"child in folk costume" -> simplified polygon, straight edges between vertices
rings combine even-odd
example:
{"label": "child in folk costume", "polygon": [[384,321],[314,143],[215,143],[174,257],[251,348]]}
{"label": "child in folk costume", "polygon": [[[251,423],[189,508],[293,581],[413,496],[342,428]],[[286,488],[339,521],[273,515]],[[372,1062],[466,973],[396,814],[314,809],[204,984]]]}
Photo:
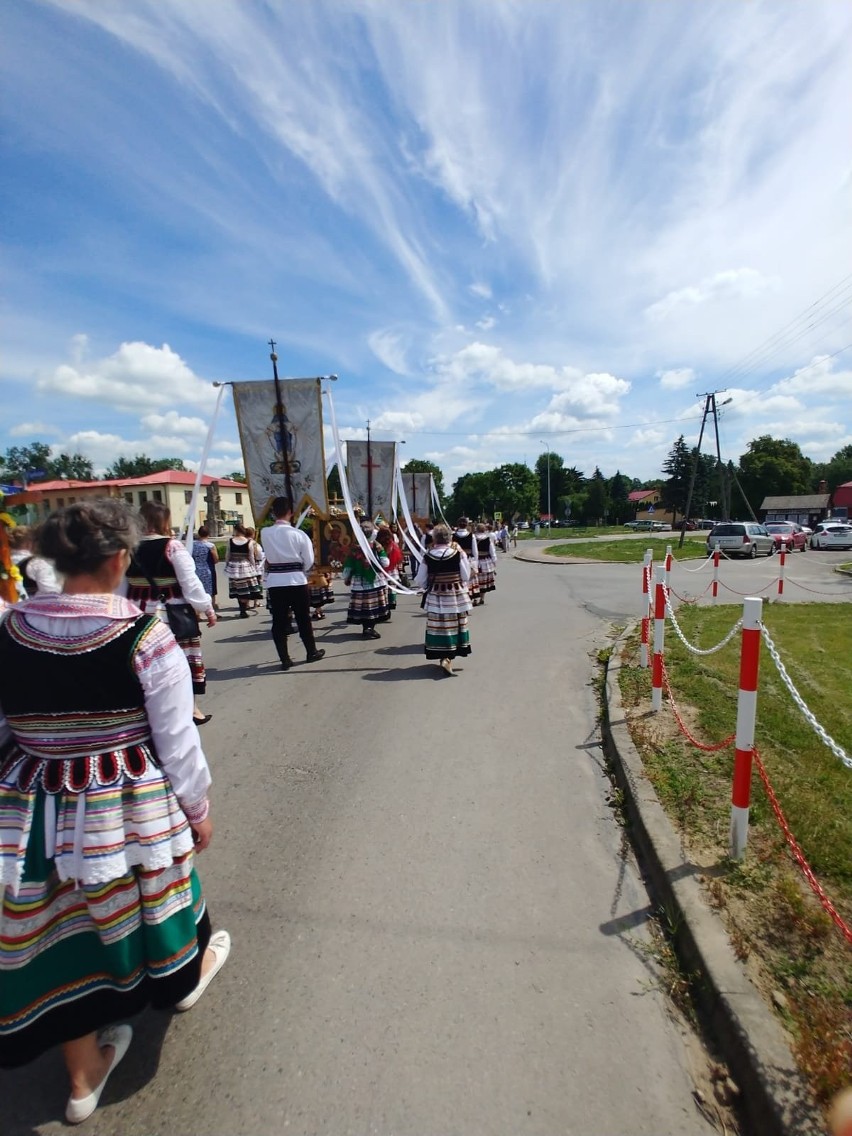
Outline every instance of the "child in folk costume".
{"label": "child in folk costume", "polygon": [[255,551],[259,546],[247,536],[245,528],[240,524],[236,524],[228,544],[225,572],[229,582],[229,598],[238,600],[240,618],[249,618],[249,611],[262,596],[261,570],[256,558]]}
{"label": "child in folk costume", "polygon": [[478,578],[478,551],[476,541],[468,517],[460,517],[457,523],[456,531],[452,535],[453,540],[467,556],[470,564],[470,578],[467,587],[468,593],[473,606],[477,606],[479,597]]}
{"label": "child in folk costume", "polygon": [[320,569],[315,569],[308,577],[309,594],[313,620],[321,620],[326,618],[322,608],[334,601],[334,593],[332,587],[332,579],[330,574]]}
{"label": "child in folk costume", "polygon": [[[388,558],[388,573],[394,580],[399,581],[404,561],[404,557],[391,529],[381,525],[375,537],[383,549]],[[397,597],[393,585],[388,585],[388,598],[389,608],[391,612],[395,610],[397,605]]]}
{"label": "child in folk costume", "polygon": [[[388,590],[383,578],[357,543],[353,541],[343,566],[342,581],[350,587],[350,599],[346,623],[362,626],[362,634],[364,639],[377,639],[382,636],[375,629],[376,622],[386,622],[389,618]],[[375,539],[375,525],[368,519],[362,522],[362,529],[373,555],[384,570],[389,568],[389,560],[382,547]]]}
{"label": "child in folk costume", "polygon": [[496,590],[496,548],[493,535],[484,523],[478,523],[475,527],[474,538],[477,550],[477,599],[473,601],[475,606],[481,606],[485,604],[485,597],[488,592]]}
{"label": "child in folk costume", "polygon": [[427,659],[436,660],[445,674],[453,674],[453,659],[471,654],[468,624],[468,614],[472,605],[466,588],[471,575],[470,560],[457,543],[450,541],[450,531],[447,525],[439,524],[433,528],[433,542],[425,554],[414,581],[415,586],[425,589],[424,606],[427,617],[425,640],[425,652]]}

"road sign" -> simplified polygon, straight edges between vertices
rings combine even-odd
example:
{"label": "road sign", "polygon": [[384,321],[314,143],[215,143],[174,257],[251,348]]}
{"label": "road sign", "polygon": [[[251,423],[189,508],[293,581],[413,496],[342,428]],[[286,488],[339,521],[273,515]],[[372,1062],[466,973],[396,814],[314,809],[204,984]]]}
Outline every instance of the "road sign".
{"label": "road sign", "polygon": [[647,509],[646,511],[648,514],[652,514],[655,512],[654,505],[650,504]]}

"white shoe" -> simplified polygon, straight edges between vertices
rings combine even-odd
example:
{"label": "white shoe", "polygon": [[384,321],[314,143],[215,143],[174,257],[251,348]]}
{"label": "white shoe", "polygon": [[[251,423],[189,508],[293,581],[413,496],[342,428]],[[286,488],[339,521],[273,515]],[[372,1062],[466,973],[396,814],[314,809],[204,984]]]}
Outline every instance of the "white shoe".
{"label": "white shoe", "polygon": [[184,1012],[192,1008],[200,998],[212,980],[221,969],[229,956],[231,944],[229,932],[222,930],[212,934],[207,947],[214,952],[215,961],[208,971],[202,976],[198,984],[192,992],[174,1006],[177,1012]]}
{"label": "white shoe", "polygon": [[93,1114],[97,1107],[103,1090],[111,1074],[126,1054],[133,1035],[132,1027],[128,1024],[123,1024],[106,1028],[98,1033],[98,1043],[101,1048],[110,1045],[114,1047],[114,1054],[110,1067],[100,1083],[93,1091],[83,1098],[69,1098],[65,1115],[66,1121],[71,1124],[80,1124]]}
{"label": "white shoe", "polygon": [[454,673],[453,670],[452,662],[449,658],[445,658],[441,660],[440,666],[446,674],[451,675]]}

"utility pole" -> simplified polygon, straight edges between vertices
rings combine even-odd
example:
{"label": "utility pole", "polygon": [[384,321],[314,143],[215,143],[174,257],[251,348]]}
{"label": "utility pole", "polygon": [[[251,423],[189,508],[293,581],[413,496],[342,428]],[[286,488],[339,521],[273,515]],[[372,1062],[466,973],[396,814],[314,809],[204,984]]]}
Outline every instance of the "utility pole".
{"label": "utility pole", "polygon": [[[686,532],[685,523],[689,518],[700,455],[702,440],[708,416],[712,414],[714,426],[718,471],[720,476],[723,519],[728,519],[730,514],[730,495],[728,487],[727,474],[721,458],[716,395],[724,391],[713,391],[697,396],[705,399],[700,430],[693,463],[681,530],[678,547],[683,547]],[[728,399],[720,405],[725,405],[732,400]]]}

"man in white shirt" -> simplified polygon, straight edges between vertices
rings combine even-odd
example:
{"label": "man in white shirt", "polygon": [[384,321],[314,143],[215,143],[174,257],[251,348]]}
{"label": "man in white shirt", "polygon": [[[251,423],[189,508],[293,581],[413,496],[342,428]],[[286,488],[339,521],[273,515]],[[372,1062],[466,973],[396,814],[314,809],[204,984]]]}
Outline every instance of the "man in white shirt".
{"label": "man in white shirt", "polygon": [[275,524],[261,531],[261,542],[266,558],[264,566],[272,619],[272,635],[283,670],[290,669],[292,662],[288,653],[286,630],[289,624],[289,611],[292,609],[299,633],[306,650],[308,663],[323,659],[325,651],[316,647],[310,615],[310,598],[307,575],[314,563],[313,545],[308,535],[292,526],[292,505],[288,498],[278,497],[271,503]]}

